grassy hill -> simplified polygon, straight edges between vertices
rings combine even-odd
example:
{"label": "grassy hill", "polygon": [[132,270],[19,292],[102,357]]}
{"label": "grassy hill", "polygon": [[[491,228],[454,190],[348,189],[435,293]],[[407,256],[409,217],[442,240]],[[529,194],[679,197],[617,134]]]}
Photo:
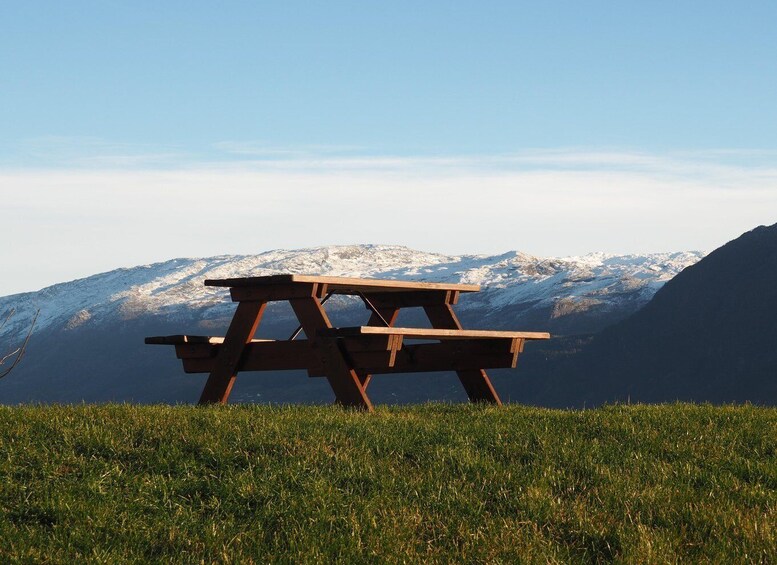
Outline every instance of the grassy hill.
{"label": "grassy hill", "polygon": [[74,562],[369,562],[658,562],[693,561],[732,562],[774,562],[777,558],[777,409],[681,405],[618,406],[586,411],[559,411],[512,406],[500,409],[463,405],[433,405],[379,409],[372,415],[326,407],[193,407],[102,405],[0,408],[0,562],[33,561]]}

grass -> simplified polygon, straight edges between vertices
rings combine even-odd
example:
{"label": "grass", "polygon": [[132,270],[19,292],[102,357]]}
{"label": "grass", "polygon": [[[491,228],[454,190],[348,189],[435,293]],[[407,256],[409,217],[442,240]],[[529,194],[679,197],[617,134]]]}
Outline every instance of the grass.
{"label": "grass", "polygon": [[497,563],[596,562],[657,563],[690,562],[777,562],[777,409],[682,405],[614,406],[585,411],[560,411],[514,406],[499,409],[462,405],[432,405],[379,409],[371,415],[329,407],[193,407],[101,405],[0,408],[0,562],[291,562],[396,563],[437,562]]}

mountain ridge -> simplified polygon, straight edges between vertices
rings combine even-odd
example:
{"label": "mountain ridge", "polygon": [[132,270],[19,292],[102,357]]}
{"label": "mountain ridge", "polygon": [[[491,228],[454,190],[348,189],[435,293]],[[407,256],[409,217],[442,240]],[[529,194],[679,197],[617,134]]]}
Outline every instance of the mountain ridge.
{"label": "mountain ridge", "polygon": [[97,320],[103,312],[117,307],[126,319],[144,312],[175,318],[177,309],[226,310],[229,306],[223,290],[207,287],[202,284],[205,278],[224,278],[294,272],[298,273],[375,278],[391,278],[480,284],[484,290],[462,304],[462,308],[495,307],[539,301],[545,306],[553,306],[556,317],[604,303],[607,296],[629,295],[645,303],[662,284],[703,256],[702,252],[686,252],[625,255],[598,253],[567,257],[538,257],[515,251],[494,255],[447,255],[417,251],[401,246],[371,245],[349,245],[287,250],[273,250],[254,255],[225,255],[203,258],[179,258],[151,264],[113,270],[50,286],[37,291],[0,297],[0,312],[14,308],[18,310],[15,323],[6,328],[6,333],[17,330],[32,311],[41,308],[38,328],[45,328],[57,322],[71,327]]}

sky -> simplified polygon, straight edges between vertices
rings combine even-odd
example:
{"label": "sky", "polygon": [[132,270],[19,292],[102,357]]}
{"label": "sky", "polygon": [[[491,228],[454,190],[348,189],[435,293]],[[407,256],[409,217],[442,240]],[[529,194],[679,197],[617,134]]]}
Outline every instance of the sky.
{"label": "sky", "polygon": [[455,2],[190,2],[2,0],[0,10],[0,295],[26,291],[104,271],[174,258],[257,253],[272,249],[360,243],[396,244],[451,254],[521,251],[544,256],[566,256],[598,251],[625,253],[713,249],[757,225],[777,223],[777,2]]}

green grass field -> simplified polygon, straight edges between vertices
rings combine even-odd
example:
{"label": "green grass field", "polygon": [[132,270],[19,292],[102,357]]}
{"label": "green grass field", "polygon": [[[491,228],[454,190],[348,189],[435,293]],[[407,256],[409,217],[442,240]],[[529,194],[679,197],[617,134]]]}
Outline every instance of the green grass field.
{"label": "green grass field", "polygon": [[680,405],[620,406],[584,411],[559,411],[513,406],[498,409],[464,405],[431,405],[379,409],[372,415],[328,407],[188,407],[117,405],[0,408],[0,562],[285,562],[402,563],[459,561],[469,563],[623,562],[632,563],[703,562],[777,562],[777,409]]}

